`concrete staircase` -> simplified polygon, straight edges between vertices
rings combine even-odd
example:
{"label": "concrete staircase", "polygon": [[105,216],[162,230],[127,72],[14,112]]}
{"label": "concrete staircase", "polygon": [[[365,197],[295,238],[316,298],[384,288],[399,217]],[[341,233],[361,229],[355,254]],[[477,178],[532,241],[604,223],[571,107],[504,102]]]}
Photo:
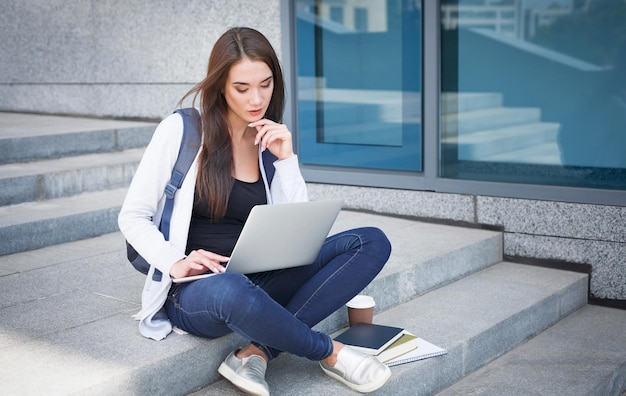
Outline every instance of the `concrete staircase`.
{"label": "concrete staircase", "polygon": [[[217,375],[217,366],[229,352],[246,341],[234,334],[211,341],[174,333],[159,343],[141,337],[131,317],[139,308],[143,276],[132,269],[125,259],[124,240],[114,223],[131,176],[154,124],[0,113],[0,153],[7,153],[0,168],[0,234],[2,238],[0,261],[0,373],[4,395],[128,394],[145,395],[235,395],[242,394]],[[371,224],[386,230],[394,248],[390,262],[365,292],[377,300],[376,322],[404,327],[448,351],[446,355],[392,368],[393,378],[376,395],[486,394],[527,395],[620,395],[626,385],[626,311],[587,305],[588,275],[505,262],[502,256],[502,235],[498,232],[432,224],[399,218],[342,210],[333,231]],[[323,374],[315,362],[284,354],[269,364],[267,378],[273,395],[355,394]],[[341,309],[315,328],[334,334],[347,325],[346,312]],[[24,161],[17,150],[25,150]]]}
{"label": "concrete staircase", "polygon": [[504,107],[502,95],[498,93],[447,93],[442,95],[442,144],[457,150],[458,159],[462,161],[486,161],[552,165],[560,164],[560,151],[556,140],[560,124],[541,121],[541,110],[537,108]]}
{"label": "concrete staircase", "polygon": [[3,242],[0,248],[0,254],[4,255],[70,241],[92,237],[117,230],[117,213],[142,152],[152,135],[156,124],[143,122],[134,122],[6,113],[0,113],[0,237]]}
{"label": "concrete staircase", "polygon": [[[441,109],[442,119],[442,143],[444,150],[454,150],[460,161],[503,162],[549,165],[561,164],[557,135],[560,124],[541,120],[541,110],[537,108],[513,107],[504,106],[502,94],[487,92],[442,93]],[[319,99],[323,99],[324,142],[329,143],[392,146],[408,145],[402,124],[413,124],[416,131],[420,130],[421,118],[421,92],[411,92],[325,88],[319,90],[315,84],[323,84],[324,81],[300,79],[299,103],[301,119],[305,120],[304,125],[316,125],[320,106]]]}

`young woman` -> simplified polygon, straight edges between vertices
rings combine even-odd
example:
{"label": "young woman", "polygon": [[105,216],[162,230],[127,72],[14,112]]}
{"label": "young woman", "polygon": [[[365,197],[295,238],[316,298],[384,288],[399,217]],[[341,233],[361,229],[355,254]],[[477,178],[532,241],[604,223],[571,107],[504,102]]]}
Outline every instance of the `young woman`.
{"label": "young woman", "polygon": [[[135,174],[119,217],[119,226],[127,240],[151,265],[143,291],[139,327],[142,335],[157,340],[163,339],[171,332],[172,324],[194,335],[211,338],[219,337],[234,331],[250,340],[250,344],[231,353],[217,370],[242,391],[255,395],[270,394],[264,377],[267,363],[283,351],[317,361],[325,373],[360,392],[369,392],[380,388],[390,378],[390,370],[372,356],[362,354],[311,328],[343,305],[370,283],[386,263],[391,251],[390,243],[381,230],[369,227],[343,232],[327,238],[315,262],[302,267],[244,275],[224,272],[224,266],[252,207],[256,205],[307,201],[306,187],[293,151],[291,132],[281,122],[284,105],[284,86],[282,73],[276,54],[267,39],[258,31],[247,28],[232,28],[219,38],[211,52],[207,76],[182,99],[193,96],[193,102],[200,101],[202,144],[200,152],[176,195],[170,228],[170,237],[167,242],[157,228],[165,199],[163,191],[169,180],[182,138],[183,123],[180,114],[173,114],[159,124]],[[221,274],[188,283],[173,283],[172,279],[200,274],[209,271]],[[268,151],[276,158],[268,170],[261,157]]]}

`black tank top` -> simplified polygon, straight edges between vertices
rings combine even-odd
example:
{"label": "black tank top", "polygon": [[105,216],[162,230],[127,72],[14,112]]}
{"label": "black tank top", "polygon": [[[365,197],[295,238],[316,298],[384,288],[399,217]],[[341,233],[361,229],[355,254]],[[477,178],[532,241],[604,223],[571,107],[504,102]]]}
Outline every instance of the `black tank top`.
{"label": "black tank top", "polygon": [[192,250],[202,249],[226,256],[230,255],[252,208],[256,205],[267,203],[266,193],[263,181],[260,176],[256,182],[251,183],[235,180],[229,199],[225,216],[221,219],[214,220],[209,212],[208,202],[199,200],[197,190],[195,194],[186,252],[188,255]]}

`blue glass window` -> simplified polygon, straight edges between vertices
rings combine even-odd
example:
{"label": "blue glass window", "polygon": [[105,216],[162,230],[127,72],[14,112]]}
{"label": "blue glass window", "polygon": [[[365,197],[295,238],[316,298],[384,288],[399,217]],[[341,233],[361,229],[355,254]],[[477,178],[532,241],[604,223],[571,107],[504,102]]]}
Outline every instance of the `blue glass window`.
{"label": "blue glass window", "polygon": [[622,0],[583,1],[563,0],[512,0],[490,1],[462,0],[444,1],[441,6],[441,110],[441,176],[447,178],[616,189],[626,189],[626,3]]}
{"label": "blue glass window", "polygon": [[378,169],[422,171],[421,68],[421,2],[401,0],[371,1],[310,1],[296,1],[297,23],[297,47],[299,144],[298,151],[302,164]]}

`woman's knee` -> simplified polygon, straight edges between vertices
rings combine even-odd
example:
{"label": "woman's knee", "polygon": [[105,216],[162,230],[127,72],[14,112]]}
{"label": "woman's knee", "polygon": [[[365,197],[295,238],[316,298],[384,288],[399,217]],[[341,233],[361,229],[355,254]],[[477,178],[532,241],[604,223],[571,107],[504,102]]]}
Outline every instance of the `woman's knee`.
{"label": "woman's knee", "polygon": [[365,227],[361,229],[364,236],[365,241],[363,248],[368,250],[368,254],[378,256],[383,263],[387,261],[391,253],[392,248],[391,243],[385,233],[380,228],[374,227]]}

